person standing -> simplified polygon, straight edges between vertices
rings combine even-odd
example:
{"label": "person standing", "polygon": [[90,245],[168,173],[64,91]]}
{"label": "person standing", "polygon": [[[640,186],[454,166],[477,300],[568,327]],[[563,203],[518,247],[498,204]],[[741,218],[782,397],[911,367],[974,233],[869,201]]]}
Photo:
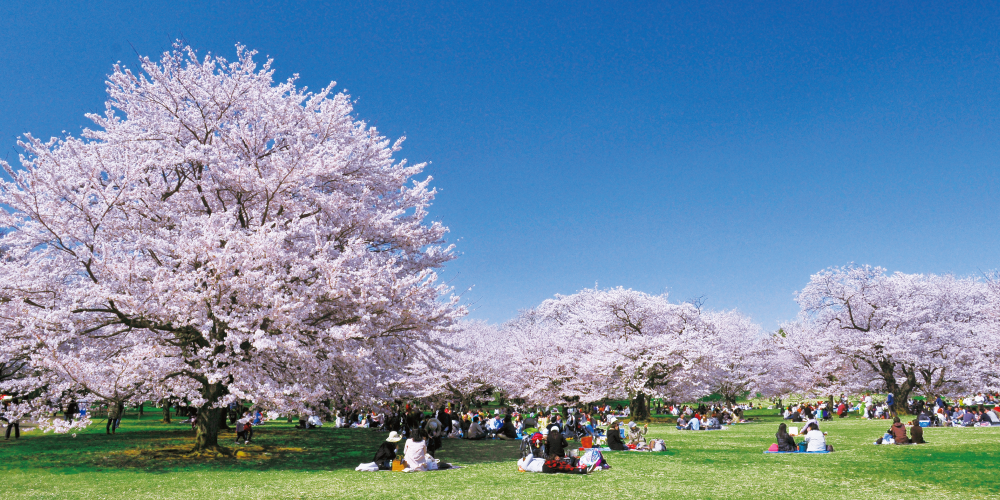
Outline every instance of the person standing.
{"label": "person standing", "polygon": [[442,442],[443,424],[436,417],[430,417],[426,422],[424,426],[424,433],[426,442],[425,446],[429,455],[436,458],[436,453],[442,446]]}
{"label": "person standing", "polygon": [[[15,439],[19,439],[20,435],[20,428],[18,419],[9,420],[7,416],[2,419],[7,422],[7,426],[5,434],[5,440],[9,440],[12,430],[14,431]],[[3,411],[8,411],[12,410],[14,405],[18,404],[18,399],[14,399],[5,403],[4,402]]]}
{"label": "person standing", "polygon": [[443,427],[442,429],[443,435],[447,435],[451,434],[452,430],[452,420],[450,414],[445,410],[445,405],[441,405],[436,415],[436,417],[441,423]]}
{"label": "person standing", "polygon": [[108,401],[108,415],[106,427],[106,434],[110,435],[115,433],[116,428],[119,427],[117,423],[120,417],[119,406],[117,402],[113,401]]}
{"label": "person standing", "polygon": [[70,423],[79,412],[79,406],[77,402],[73,399],[67,406],[65,413],[65,420]]}

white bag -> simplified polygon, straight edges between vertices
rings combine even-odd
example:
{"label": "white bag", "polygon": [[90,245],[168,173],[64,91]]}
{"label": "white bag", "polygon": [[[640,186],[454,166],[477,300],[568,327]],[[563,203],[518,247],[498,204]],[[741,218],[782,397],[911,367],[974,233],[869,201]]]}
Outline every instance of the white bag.
{"label": "white bag", "polygon": [[519,470],[527,472],[542,472],[542,468],[546,460],[541,458],[530,456],[523,458],[517,462]]}

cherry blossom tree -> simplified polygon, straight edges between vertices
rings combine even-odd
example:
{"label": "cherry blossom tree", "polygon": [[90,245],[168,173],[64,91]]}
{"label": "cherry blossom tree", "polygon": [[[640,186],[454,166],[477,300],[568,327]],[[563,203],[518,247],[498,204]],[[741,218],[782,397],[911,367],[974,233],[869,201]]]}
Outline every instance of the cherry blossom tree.
{"label": "cherry blossom tree", "polygon": [[801,309],[799,324],[790,330],[789,336],[809,365],[809,374],[816,385],[824,384],[831,390],[884,390],[894,395],[896,412],[905,412],[906,399],[914,392],[953,394],[967,390],[976,383],[977,374],[968,371],[982,353],[975,340],[979,333],[992,328],[984,319],[990,303],[986,288],[982,282],[970,278],[898,273],[887,275],[881,267],[853,266],[832,268],[813,275],[809,283],[796,297]]}
{"label": "cherry blossom tree", "polygon": [[756,392],[764,389],[764,380],[772,368],[768,362],[770,358],[767,347],[767,338],[762,328],[748,317],[734,310],[728,311],[705,311],[702,316],[706,332],[705,338],[713,341],[707,359],[709,372],[705,375],[710,382],[711,392],[720,394],[728,404],[733,405],[739,397],[749,392]]}
{"label": "cherry blossom tree", "polygon": [[626,397],[631,400],[631,411],[635,418],[649,418],[648,401],[653,397],[668,397],[674,399],[699,396],[706,393],[707,380],[695,372],[707,355],[706,349],[709,345],[700,312],[692,304],[671,304],[666,294],[656,296],[624,288],[605,289],[586,289],[569,296],[558,296],[542,303],[537,309],[544,331],[560,331],[553,339],[572,354],[560,357],[575,367],[562,369],[558,374],[564,380],[559,388],[565,395],[576,395],[586,400],[614,397]]}
{"label": "cherry blossom tree", "polygon": [[253,52],[238,46],[236,62],[210,56],[199,58],[192,49],[178,46],[158,61],[141,58],[139,74],[118,64],[106,83],[109,97],[104,115],[87,115],[98,127],[77,138],[68,136],[44,142],[26,134],[19,169],[2,162],[11,180],[0,184],[0,226],[7,228],[0,241],[8,252],[0,267],[0,343],[25,350],[38,387],[53,380],[105,398],[160,396],[186,400],[199,409],[196,450],[216,449],[219,415],[228,403],[244,398],[272,408],[300,409],[334,395],[356,398],[378,397],[384,389],[375,373],[391,379],[404,353],[429,346],[428,333],[448,326],[464,312],[437,281],[434,270],[453,258],[452,247],[443,245],[444,225],[423,222],[435,193],[428,178],[416,180],[425,165],[393,160],[402,140],[393,143],[355,117],[347,94],[333,94],[333,83],[315,93],[296,87],[294,78],[275,82],[270,59],[258,68]]}

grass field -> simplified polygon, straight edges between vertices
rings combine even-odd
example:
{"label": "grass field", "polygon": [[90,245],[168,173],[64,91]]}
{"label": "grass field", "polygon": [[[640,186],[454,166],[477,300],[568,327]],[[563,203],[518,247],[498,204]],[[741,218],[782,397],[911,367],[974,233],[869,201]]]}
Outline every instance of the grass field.
{"label": "grass field", "polygon": [[[354,467],[371,459],[384,434],[363,430],[297,430],[282,422],[260,427],[251,446],[234,446],[249,452],[249,458],[187,459],[172,451],[174,446],[190,446],[194,434],[185,424],[161,424],[157,413],[147,414],[143,421],[127,418],[116,436],[105,436],[103,424],[75,436],[28,432],[19,440],[0,441],[0,498],[166,498],[175,499],[214,498],[502,498],[507,499],[577,497],[600,498],[789,498],[801,499],[840,498],[1000,498],[1000,428],[934,428],[924,431],[929,444],[913,446],[875,446],[871,444],[888,426],[887,421],[837,420],[821,425],[836,453],[825,455],[764,455],[780,420],[771,410],[755,412],[761,422],[734,426],[722,432],[683,432],[664,425],[650,426],[650,435],[664,439],[670,451],[665,454],[610,452],[606,455],[613,468],[584,477],[516,472],[517,444],[499,441],[469,442],[447,439],[438,457],[463,468],[419,474],[354,472]],[[230,447],[231,431],[223,436]]]}

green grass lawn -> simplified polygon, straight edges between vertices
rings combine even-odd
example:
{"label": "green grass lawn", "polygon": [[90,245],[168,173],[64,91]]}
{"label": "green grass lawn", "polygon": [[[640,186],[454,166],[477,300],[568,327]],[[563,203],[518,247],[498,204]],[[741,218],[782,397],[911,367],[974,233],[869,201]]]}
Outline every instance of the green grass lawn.
{"label": "green grass lawn", "polygon": [[[192,460],[156,451],[193,442],[193,433],[186,425],[158,423],[159,414],[150,413],[141,421],[128,417],[115,436],[105,436],[103,424],[73,436],[28,432],[18,441],[0,441],[0,498],[160,498],[181,499],[206,498],[548,498],[567,497],[622,498],[856,498],[1000,498],[1000,474],[995,473],[1000,457],[1000,428],[925,429],[926,446],[872,446],[872,442],[889,426],[885,420],[872,422],[851,418],[821,424],[836,452],[828,455],[763,455],[781,419],[762,409],[761,422],[734,426],[725,431],[683,432],[664,425],[650,426],[650,435],[665,439],[669,453],[608,452],[606,456],[613,468],[587,476],[546,475],[517,472],[515,462],[519,455],[516,443],[446,440],[438,458],[463,466],[459,469],[416,474],[354,472],[355,465],[370,461],[384,434],[363,430],[297,430],[282,422],[259,427],[249,459]],[[234,434],[230,431],[222,436],[229,446]]]}

